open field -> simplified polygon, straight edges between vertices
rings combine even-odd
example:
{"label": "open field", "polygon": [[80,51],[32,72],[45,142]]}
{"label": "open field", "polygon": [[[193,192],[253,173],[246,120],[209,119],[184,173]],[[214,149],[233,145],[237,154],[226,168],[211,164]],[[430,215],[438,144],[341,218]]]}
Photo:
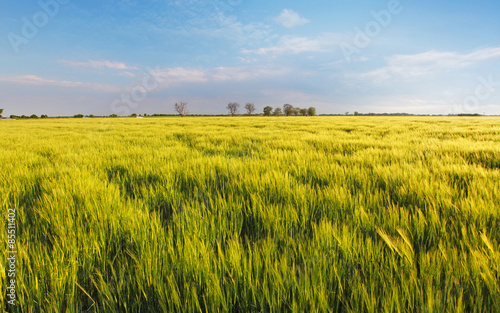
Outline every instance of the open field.
{"label": "open field", "polygon": [[[0,123],[0,205],[6,219],[0,231],[1,251],[7,251],[7,211],[16,207],[16,308],[18,312],[288,312],[500,312],[500,118],[277,117],[185,118],[24,120]],[[2,311],[13,308],[7,305],[8,265],[4,257],[0,266]]]}

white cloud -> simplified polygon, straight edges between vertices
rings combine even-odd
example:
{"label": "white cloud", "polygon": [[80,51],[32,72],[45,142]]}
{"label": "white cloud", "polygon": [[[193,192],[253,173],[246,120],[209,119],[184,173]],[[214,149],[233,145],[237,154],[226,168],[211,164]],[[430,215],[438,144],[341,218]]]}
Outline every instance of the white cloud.
{"label": "white cloud", "polygon": [[119,92],[123,90],[120,87],[112,85],[108,85],[96,83],[88,83],[68,81],[60,81],[43,78],[35,75],[24,75],[20,76],[14,76],[12,77],[0,76],[0,82],[20,84],[29,85],[42,85],[58,87],[79,88],[85,88],[97,91],[108,92]]}
{"label": "white cloud", "polygon": [[336,34],[326,34],[314,39],[303,37],[285,36],[281,38],[275,46],[250,50],[242,50],[242,53],[247,54],[267,55],[268,54],[276,55],[289,54],[298,54],[308,52],[330,52],[337,48],[338,43],[342,41],[341,36]]}
{"label": "white cloud", "polygon": [[126,64],[118,62],[106,61],[107,60],[99,61],[91,60],[84,62],[65,60],[60,60],[59,62],[65,65],[73,67],[89,67],[99,69],[110,68],[108,69],[127,70],[137,70],[138,68],[126,65]]}
{"label": "white cloud", "polygon": [[290,28],[297,26],[301,26],[309,22],[311,22],[307,19],[302,17],[297,13],[292,10],[288,9],[284,9],[279,16],[274,18],[274,21],[281,25],[285,27]]}
{"label": "white cloud", "polygon": [[311,39],[300,37],[285,36],[281,38],[277,45],[272,47],[255,49],[256,50],[243,50],[242,52],[246,54],[252,53],[257,55],[276,54],[297,54],[305,52],[320,52],[323,50],[322,45],[320,41],[316,39]]}
{"label": "white cloud", "polygon": [[247,81],[261,78],[281,76],[288,74],[290,70],[286,68],[273,68],[258,66],[248,66],[246,67],[221,67],[205,70],[182,68],[180,67],[172,68],[157,69],[151,72],[152,77],[156,78],[159,83],[161,88],[170,88],[173,84],[184,83],[213,83],[229,81]]}
{"label": "white cloud", "polygon": [[[204,70],[184,68],[180,67],[172,68],[155,69],[150,72],[149,77],[159,82],[159,87],[164,89],[172,87],[173,84],[206,83],[213,83],[231,81],[246,81],[264,78],[282,76],[287,74],[291,71],[286,68],[272,68],[260,66],[248,66],[246,67],[222,67]],[[72,88],[90,89],[94,91],[109,92],[127,92],[127,86],[110,85],[97,83],[89,83],[61,80],[54,80],[45,78],[35,75],[23,75],[21,76],[0,76],[0,83],[9,83],[25,85],[33,85]],[[142,78],[138,81],[143,82]],[[125,73],[125,76],[130,76]]]}
{"label": "white cloud", "polygon": [[192,69],[178,67],[176,68],[168,68],[161,70],[161,75],[166,78],[170,82],[186,82],[190,83],[203,82],[207,82],[208,80],[206,73],[202,70]]}
{"label": "white cloud", "polygon": [[147,29],[147,33],[154,33],[163,36],[178,36],[182,38],[190,38],[201,37],[203,41],[209,38],[226,41],[229,46],[248,45],[258,44],[273,37],[271,26],[260,22],[242,22],[234,12],[234,5],[223,4],[224,1],[214,1],[191,0],[187,1],[174,1],[171,3],[172,9],[161,13],[157,12],[149,14],[144,18],[146,26],[128,30],[126,31],[135,33],[138,29]]}
{"label": "white cloud", "polygon": [[412,55],[396,55],[387,59],[387,66],[375,70],[364,74],[361,76],[382,80],[386,80],[395,76],[412,77],[416,77],[441,72],[460,69],[488,59],[496,58],[500,58],[500,47],[496,48],[484,48],[468,54],[462,54],[455,52],[447,52],[429,51]]}
{"label": "white cloud", "polygon": [[275,89],[264,89],[259,92],[267,98],[274,99],[278,99],[282,101],[288,102],[292,102],[296,104],[299,103],[303,104],[304,103],[309,103],[312,101],[316,101],[319,97],[316,95],[297,90]]}
{"label": "white cloud", "polygon": [[373,96],[365,101],[370,105],[359,105],[359,110],[365,112],[382,113],[386,112],[397,113],[424,114],[447,114],[452,113],[451,111],[453,107],[453,102],[448,99],[446,99],[434,94],[419,94],[393,95]]}
{"label": "white cloud", "polygon": [[185,28],[171,31],[173,33],[179,36],[185,37],[200,36],[203,38],[213,38],[226,41],[231,45],[256,45],[270,40],[276,36],[272,34],[272,28],[268,25],[261,23],[254,22],[250,23],[242,23],[234,16],[228,16],[221,14],[219,14],[212,17],[210,23],[191,25]]}
{"label": "white cloud", "polygon": [[214,30],[207,29],[203,31],[206,35],[227,39],[238,44],[251,43],[256,43],[264,41],[271,37],[272,37],[271,31],[271,27],[261,23],[252,23],[244,24],[239,22],[237,18],[233,16],[217,15],[218,28]]}
{"label": "white cloud", "polygon": [[221,67],[213,70],[211,74],[212,79],[216,81],[243,81],[260,78],[267,77],[282,76],[288,74],[291,70],[284,68],[279,68],[257,67]]}
{"label": "white cloud", "polygon": [[134,77],[138,76],[134,73],[127,71],[125,71],[120,73],[117,75],[124,77]]}

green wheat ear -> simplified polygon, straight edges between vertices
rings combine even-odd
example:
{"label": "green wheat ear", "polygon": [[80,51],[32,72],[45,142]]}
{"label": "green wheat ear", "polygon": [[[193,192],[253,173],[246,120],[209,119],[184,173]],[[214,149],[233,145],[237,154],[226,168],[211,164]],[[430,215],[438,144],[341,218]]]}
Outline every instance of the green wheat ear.
{"label": "green wheat ear", "polygon": [[500,311],[500,173],[499,118],[419,117],[312,117],[308,118],[260,117],[209,118],[188,117],[184,118],[24,120],[1,123],[2,145],[0,151],[0,204],[5,217],[0,236],[1,251],[8,252],[8,209],[16,208],[16,307],[10,306],[6,299],[10,264],[0,261],[0,310],[18,312],[496,312]]}

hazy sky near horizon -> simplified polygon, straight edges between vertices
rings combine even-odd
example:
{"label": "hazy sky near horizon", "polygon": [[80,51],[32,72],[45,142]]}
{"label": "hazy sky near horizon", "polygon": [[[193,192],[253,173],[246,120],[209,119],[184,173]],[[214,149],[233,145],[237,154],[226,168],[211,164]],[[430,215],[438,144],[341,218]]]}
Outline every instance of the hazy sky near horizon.
{"label": "hazy sky near horizon", "polygon": [[391,0],[387,1],[318,0],[314,1],[184,0],[43,0],[37,1],[0,1],[0,107],[5,109],[4,114],[41,114],[58,115],[89,114],[174,113],[173,104],[177,101],[188,101],[190,114],[225,114],[227,102],[254,102],[259,112],[266,104],[275,107],[288,103],[301,107],[316,106],[319,113],[368,112],[396,112],[442,114],[473,113],[500,114],[500,3],[496,1]]}

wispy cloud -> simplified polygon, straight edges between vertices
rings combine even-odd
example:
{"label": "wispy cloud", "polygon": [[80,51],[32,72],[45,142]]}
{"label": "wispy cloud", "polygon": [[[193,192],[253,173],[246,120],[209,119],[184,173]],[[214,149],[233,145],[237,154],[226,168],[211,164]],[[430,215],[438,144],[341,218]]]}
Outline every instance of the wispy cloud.
{"label": "wispy cloud", "polygon": [[211,38],[225,41],[232,46],[251,45],[259,44],[263,42],[267,42],[275,37],[272,32],[272,26],[257,22],[244,23],[238,20],[238,18],[234,16],[221,14],[217,14],[201,20],[196,23],[183,28],[171,31],[173,33],[179,36],[186,37],[199,36],[202,38]]}
{"label": "wispy cloud", "polygon": [[241,53],[248,54],[267,55],[298,54],[308,52],[330,52],[337,48],[338,43],[342,41],[342,36],[337,34],[326,34],[316,38],[314,38],[287,36],[282,37],[275,46],[250,50],[242,50]]}
{"label": "wispy cloud", "polygon": [[262,78],[271,77],[282,76],[288,74],[290,71],[290,69],[284,68],[272,68],[259,66],[257,67],[220,67],[212,70],[210,74],[213,80],[218,81],[243,81]]}
{"label": "wispy cloud", "polygon": [[85,62],[66,60],[60,60],[59,62],[67,66],[76,67],[87,67],[99,69],[103,69],[105,68],[119,70],[137,70],[138,68],[131,66],[126,65],[125,63],[109,61],[105,60],[98,61],[94,60],[90,60]]}
{"label": "wispy cloud", "polygon": [[[248,66],[246,67],[221,67],[210,69],[194,69],[178,67],[172,68],[157,68],[151,72],[152,77],[156,79],[160,84],[160,88],[170,88],[174,84],[205,83],[214,83],[230,81],[246,81],[265,78],[282,76],[289,73],[291,69],[283,68],[273,68],[261,66]],[[104,92],[125,92],[126,86],[113,85],[72,81],[49,79],[35,75],[22,75],[20,76],[0,76],[0,83],[9,83],[27,85],[33,85],[72,88],[81,88]]]}
{"label": "wispy cloud", "polygon": [[120,73],[117,75],[124,77],[136,77],[137,75],[137,74],[127,71],[125,71]]}
{"label": "wispy cloud", "polygon": [[290,9],[284,9],[279,16],[275,17],[274,20],[276,23],[280,24],[285,27],[290,28],[298,26],[301,26],[310,22],[309,20],[301,16],[297,13],[294,11]]}
{"label": "wispy cloud", "polygon": [[207,73],[203,70],[183,68],[181,67],[174,68],[167,68],[160,70],[161,77],[166,79],[166,81],[170,83],[175,82],[183,82],[192,83],[207,82],[208,80]]}
{"label": "wispy cloud", "polygon": [[58,87],[75,88],[83,88],[90,89],[95,91],[108,92],[119,92],[122,90],[119,86],[94,83],[88,83],[69,81],[61,81],[48,79],[44,78],[34,75],[24,75],[20,76],[16,76],[10,77],[4,76],[0,76],[0,82],[9,83],[21,84],[28,85],[41,85]]}
{"label": "wispy cloud", "polygon": [[396,76],[399,77],[418,77],[435,73],[460,69],[474,64],[483,61],[494,58],[500,58],[500,47],[495,48],[484,48],[468,54],[462,54],[455,52],[449,52],[429,51],[417,54],[409,55],[396,55],[387,59],[387,65],[383,67],[364,74],[361,76],[382,80],[386,80]]}
{"label": "wispy cloud", "polygon": [[173,84],[186,83],[214,83],[232,81],[247,81],[272,77],[278,77],[288,74],[292,70],[285,68],[276,68],[260,66],[247,66],[245,67],[221,67],[205,70],[184,68],[180,67],[172,68],[157,69],[152,72],[152,76],[155,77],[160,84],[161,88],[170,88]]}

